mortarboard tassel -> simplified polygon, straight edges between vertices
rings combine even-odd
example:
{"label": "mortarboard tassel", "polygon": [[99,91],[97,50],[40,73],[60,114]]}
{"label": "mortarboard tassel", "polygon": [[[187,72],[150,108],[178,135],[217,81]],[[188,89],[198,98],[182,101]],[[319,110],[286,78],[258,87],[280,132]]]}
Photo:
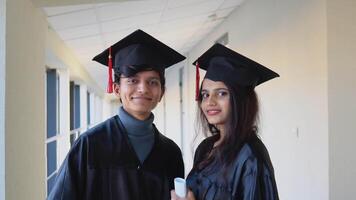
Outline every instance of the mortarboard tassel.
{"label": "mortarboard tassel", "polygon": [[196,93],[195,100],[198,101],[199,99],[199,87],[200,79],[199,68],[199,64],[197,61],[196,66]]}
{"label": "mortarboard tassel", "polygon": [[108,77],[109,75],[108,80],[107,93],[112,93],[113,91],[113,85],[112,87],[113,83],[112,74],[113,65],[112,67],[112,62],[111,47],[109,48],[108,63]]}

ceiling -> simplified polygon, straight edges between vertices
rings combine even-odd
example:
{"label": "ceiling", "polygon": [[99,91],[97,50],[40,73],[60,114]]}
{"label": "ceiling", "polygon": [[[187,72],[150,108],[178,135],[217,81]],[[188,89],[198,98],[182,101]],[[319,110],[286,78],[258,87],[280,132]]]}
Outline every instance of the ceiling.
{"label": "ceiling", "polygon": [[107,69],[101,65],[90,60],[96,55],[108,47],[132,32],[137,29],[141,29],[155,37],[183,54],[187,53],[193,47],[227,17],[235,8],[241,4],[244,0],[135,0],[114,0],[110,1],[106,0],[34,0],[37,5],[42,8],[46,14],[51,27],[55,30],[68,47],[72,49],[81,63],[103,89],[106,87],[107,77]]}

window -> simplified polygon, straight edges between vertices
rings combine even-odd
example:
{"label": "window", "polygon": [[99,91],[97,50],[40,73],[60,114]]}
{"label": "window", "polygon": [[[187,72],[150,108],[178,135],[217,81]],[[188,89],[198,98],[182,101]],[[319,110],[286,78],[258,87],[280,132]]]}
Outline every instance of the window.
{"label": "window", "polygon": [[87,124],[88,126],[87,127],[89,128],[91,124],[91,120],[90,122],[91,119],[90,116],[91,113],[90,112],[91,109],[89,108],[91,107],[90,100],[90,92],[87,92]]}
{"label": "window", "polygon": [[46,72],[47,86],[46,90],[47,122],[46,153],[47,152],[47,194],[49,193],[53,186],[54,182],[56,178],[57,168],[57,143],[59,132],[59,77],[55,69],[48,69]]}
{"label": "window", "polygon": [[47,143],[47,193],[48,195],[52,188],[56,178],[57,163],[57,155],[56,157],[57,151],[56,152],[57,147],[57,143],[55,139],[53,142]]}
{"label": "window", "polygon": [[70,84],[70,142],[71,146],[72,146],[74,142],[79,136],[81,130],[80,129],[81,125],[80,124],[80,86],[71,81]]}
{"label": "window", "polygon": [[[87,91],[86,85],[80,85],[70,80],[69,72],[65,69],[48,69],[46,72],[46,91],[47,127],[45,149],[46,147],[46,186],[47,195],[50,192],[55,182],[59,167],[67,155],[68,151],[80,134],[84,132],[89,127],[89,123],[93,126],[98,113],[94,105],[97,100],[95,94]],[[84,104],[87,102],[88,105]]]}

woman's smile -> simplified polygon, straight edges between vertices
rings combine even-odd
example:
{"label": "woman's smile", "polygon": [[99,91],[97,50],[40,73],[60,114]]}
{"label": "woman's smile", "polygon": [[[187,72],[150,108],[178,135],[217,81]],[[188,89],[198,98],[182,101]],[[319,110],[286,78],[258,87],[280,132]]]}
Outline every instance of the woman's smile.
{"label": "woman's smile", "polygon": [[222,112],[221,111],[220,109],[207,109],[206,113],[208,114],[206,115],[213,116],[217,115]]}

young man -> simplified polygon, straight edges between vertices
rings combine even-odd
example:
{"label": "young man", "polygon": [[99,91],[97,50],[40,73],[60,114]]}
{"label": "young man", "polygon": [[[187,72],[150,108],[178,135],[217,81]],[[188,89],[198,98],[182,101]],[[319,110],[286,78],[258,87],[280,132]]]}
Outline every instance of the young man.
{"label": "young man", "polygon": [[[154,116],[151,112],[162,98],[165,88],[164,69],[185,59],[185,57],[141,30],[137,30],[92,59],[105,65],[109,62],[109,76],[111,76],[111,68],[112,62],[115,75],[115,82],[112,90],[122,103],[117,115],[96,126],[80,136],[73,146],[61,167],[57,177],[55,185],[49,195],[48,199],[63,200],[76,199],[99,200],[161,200],[170,199],[170,191],[173,187],[173,178],[178,177],[184,177],[184,166],[181,152],[178,146],[171,140],[159,133],[153,123]],[[111,90],[112,82],[109,80],[109,90]]]}

